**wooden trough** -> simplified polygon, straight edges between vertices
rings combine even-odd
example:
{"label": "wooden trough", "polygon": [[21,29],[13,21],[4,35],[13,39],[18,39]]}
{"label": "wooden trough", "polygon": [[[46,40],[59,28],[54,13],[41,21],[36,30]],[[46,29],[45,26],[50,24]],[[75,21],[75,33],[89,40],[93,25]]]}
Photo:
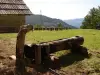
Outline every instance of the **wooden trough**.
{"label": "wooden trough", "polygon": [[[74,37],[61,39],[47,42],[39,43],[40,44],[35,44],[32,46],[31,47],[33,51],[33,53],[31,54],[36,55],[32,58],[35,60],[35,64],[42,64],[40,63],[44,61],[42,60],[46,60],[43,58],[47,57],[52,53],[63,50],[68,50],[69,49],[73,52],[82,53],[80,54],[87,55],[87,50],[85,51],[81,51],[84,50],[82,46],[81,46],[84,42],[84,38],[81,36],[76,36]],[[27,49],[27,54],[29,50],[30,49]],[[31,56],[30,53],[29,55]]]}
{"label": "wooden trough", "polygon": [[25,71],[25,66],[24,62],[25,63],[24,61],[25,57],[30,59],[32,61],[34,58],[34,63],[35,65],[39,65],[43,63],[46,57],[47,57],[47,58],[51,56],[49,55],[55,52],[63,50],[67,50],[69,49],[73,52],[75,52],[80,53],[84,55],[88,55],[87,49],[85,47],[81,46],[84,42],[84,38],[81,36],[77,36],[69,38],[60,39],[52,41],[44,42],[42,42],[38,44],[32,44],[31,46],[25,45],[24,46],[25,35],[28,31],[33,30],[32,26],[30,25],[25,25],[27,26],[23,26],[21,27],[17,37],[16,48],[16,71],[20,73],[22,74],[20,75],[24,75],[23,71],[24,73]]}

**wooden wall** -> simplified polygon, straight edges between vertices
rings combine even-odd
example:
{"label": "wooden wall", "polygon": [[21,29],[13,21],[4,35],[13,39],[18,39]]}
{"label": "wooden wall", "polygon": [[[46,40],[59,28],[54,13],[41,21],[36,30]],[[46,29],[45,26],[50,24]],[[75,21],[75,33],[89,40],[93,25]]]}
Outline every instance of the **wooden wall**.
{"label": "wooden wall", "polygon": [[3,32],[18,32],[20,26],[25,24],[25,16],[11,15],[3,15],[5,16],[0,16],[0,30],[1,34]]}

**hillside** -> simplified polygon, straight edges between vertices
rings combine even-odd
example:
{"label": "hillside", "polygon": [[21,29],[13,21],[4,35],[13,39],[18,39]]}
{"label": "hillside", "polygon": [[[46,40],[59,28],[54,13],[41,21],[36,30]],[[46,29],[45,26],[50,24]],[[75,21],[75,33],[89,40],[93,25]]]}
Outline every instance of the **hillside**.
{"label": "hillside", "polygon": [[34,25],[35,24],[41,24],[47,27],[55,26],[56,28],[57,24],[61,23],[64,27],[69,27],[67,28],[71,27],[69,28],[75,28],[75,27],[68,24],[59,19],[52,18],[45,16],[41,15],[43,16],[39,15],[33,15],[29,16],[26,16],[26,24],[30,24]]}
{"label": "hillside", "polygon": [[82,24],[83,18],[79,18],[77,19],[73,19],[65,20],[63,21],[69,24],[78,28],[80,28],[81,24]]}

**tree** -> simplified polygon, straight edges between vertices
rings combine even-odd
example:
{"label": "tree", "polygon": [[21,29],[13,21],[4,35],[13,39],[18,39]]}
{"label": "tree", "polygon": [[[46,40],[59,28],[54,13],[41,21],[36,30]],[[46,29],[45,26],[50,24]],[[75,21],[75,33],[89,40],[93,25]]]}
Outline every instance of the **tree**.
{"label": "tree", "polygon": [[95,29],[97,24],[100,23],[100,6],[97,7],[99,8],[94,8],[90,9],[89,13],[85,16],[84,20],[83,20],[81,28],[86,29],[84,28],[91,29]]}
{"label": "tree", "polygon": [[34,28],[42,28],[42,25],[36,24],[35,23]]}
{"label": "tree", "polygon": [[63,28],[63,26],[60,22],[57,26],[59,28]]}

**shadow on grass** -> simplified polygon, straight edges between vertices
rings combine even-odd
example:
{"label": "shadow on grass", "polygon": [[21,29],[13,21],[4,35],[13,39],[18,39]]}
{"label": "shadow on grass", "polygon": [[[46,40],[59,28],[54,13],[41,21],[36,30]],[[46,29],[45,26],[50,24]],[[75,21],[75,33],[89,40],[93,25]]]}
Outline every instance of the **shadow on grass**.
{"label": "shadow on grass", "polygon": [[42,68],[39,70],[38,68],[38,73],[40,70],[43,74],[43,72],[47,72],[51,70],[49,69],[48,68],[54,69],[52,70],[56,69],[54,70],[60,70],[62,66],[63,67],[66,67],[73,64],[75,62],[81,61],[85,59],[83,58],[87,58],[86,57],[80,54],[76,53],[68,53],[68,54],[60,56],[59,59],[58,59],[54,61],[47,60],[44,64]]}
{"label": "shadow on grass", "polygon": [[85,59],[83,58],[87,58],[86,57],[80,54],[76,53],[70,53],[66,55],[64,55],[59,57],[59,61],[61,65],[61,67],[66,67],[73,64],[75,62],[80,61]]}

